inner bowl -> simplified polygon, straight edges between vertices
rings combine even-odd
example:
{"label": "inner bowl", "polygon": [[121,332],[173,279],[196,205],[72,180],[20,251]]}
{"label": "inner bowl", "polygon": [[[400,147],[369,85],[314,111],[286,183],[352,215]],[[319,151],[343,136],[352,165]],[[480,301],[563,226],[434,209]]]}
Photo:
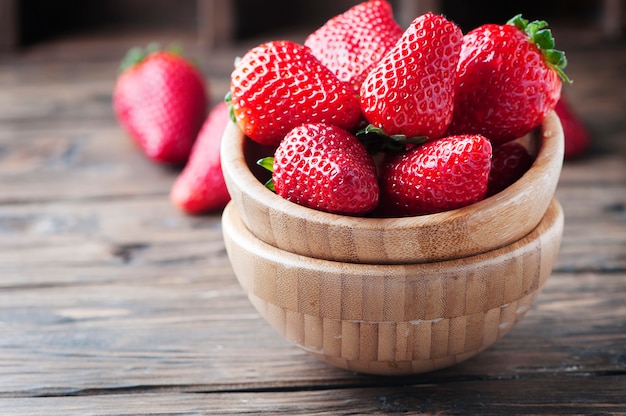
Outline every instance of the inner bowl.
{"label": "inner bowl", "polygon": [[346,263],[312,258],[285,251],[266,243],[253,234],[244,223],[235,204],[230,202],[223,213],[222,226],[227,251],[236,276],[251,302],[262,316],[285,338],[316,357],[338,367],[353,371],[372,374],[399,375],[431,371],[452,365],[471,357],[488,347],[510,330],[528,310],[551,273],[560,245],[563,228],[563,213],[557,201],[553,199],[538,226],[523,238],[504,247],[460,259],[420,264],[392,265]]}
{"label": "inner bowl", "polygon": [[550,112],[541,127],[530,135],[530,147],[536,149],[536,158],[530,169],[516,182],[501,192],[474,204],[459,209],[428,215],[399,218],[384,218],[354,217],[323,212],[297,205],[265,189],[263,173],[255,163],[259,158],[272,155],[274,149],[262,147],[243,135],[237,125],[231,122],[224,133],[221,156],[223,173],[232,200],[243,222],[253,235],[272,246],[308,257],[353,263],[396,264],[422,263],[459,258],[489,251],[512,243],[527,235],[539,224],[554,194],[562,166],[564,145],[562,127],[556,113]]}

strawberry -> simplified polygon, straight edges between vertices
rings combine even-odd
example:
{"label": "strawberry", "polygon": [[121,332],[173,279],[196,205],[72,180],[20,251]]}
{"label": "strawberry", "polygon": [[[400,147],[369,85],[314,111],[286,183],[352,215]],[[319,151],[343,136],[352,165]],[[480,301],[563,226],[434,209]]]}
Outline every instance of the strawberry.
{"label": "strawberry", "polygon": [[231,75],[229,99],[234,117],[245,135],[264,145],[275,146],[293,128],[304,123],[329,123],[348,130],[356,129],[361,120],[361,112],[358,98],[350,84],[341,81],[313,55],[307,47],[290,41],[271,41],[249,50],[236,65]]}
{"label": "strawberry", "polygon": [[287,134],[276,150],[273,160],[266,160],[260,163],[266,166],[271,162],[273,186],[277,195],[298,204],[311,208],[333,213],[352,215],[363,215],[373,210],[378,204],[379,192],[374,162],[361,143],[354,135],[336,126],[319,123],[312,124],[308,123],[295,128]]}
{"label": "strawberry", "polygon": [[188,161],[184,168],[173,184],[170,193],[170,199],[172,203],[183,211],[191,214],[195,214],[222,209],[228,203],[230,199],[221,168],[220,151],[222,136],[230,119],[228,106],[223,100],[212,109],[205,121],[194,144]]}
{"label": "strawberry", "polygon": [[312,53],[341,80],[352,84],[358,93],[361,84],[372,67],[394,46],[404,32],[394,18],[391,5],[386,0],[374,0],[358,4],[345,12],[332,18],[306,38],[304,45],[310,48]]}
{"label": "strawberry", "polygon": [[511,141],[493,148],[490,174],[489,175],[487,196],[493,195],[501,191],[522,177],[532,164],[534,160],[527,148],[517,141]]}
{"label": "strawberry", "polygon": [[381,129],[388,135],[404,135],[408,137],[426,136],[432,139],[439,137],[445,132],[452,117],[456,71],[462,40],[462,33],[459,27],[442,16],[427,12],[413,21],[398,42],[378,64],[370,72],[363,83],[360,92],[363,112],[368,122]]}
{"label": "strawberry", "polygon": [[450,136],[428,141],[405,152],[392,157],[382,165],[380,177],[380,186],[381,214],[385,216],[411,216],[441,212],[462,207],[482,200],[486,194],[492,154],[492,146],[488,139],[480,135],[462,135],[460,136]]}
{"label": "strawberry", "polygon": [[591,138],[588,129],[584,123],[573,109],[569,102],[562,93],[560,98],[557,102],[554,110],[559,117],[564,131],[564,158],[571,159],[581,156],[591,145]]}
{"label": "strawberry", "polygon": [[115,83],[113,94],[113,108],[118,121],[149,159],[158,162],[178,164],[186,162],[194,141],[205,118],[208,104],[208,91],[201,73],[188,61],[180,55],[172,51],[159,50],[154,47],[149,47],[145,50],[135,48],[131,49],[122,62],[121,71]]}
{"label": "strawberry", "polygon": [[458,70],[453,119],[447,134],[481,134],[487,137],[496,145],[522,136],[541,124],[546,115],[554,108],[561,91],[562,79],[570,82],[563,70],[567,63],[564,53],[554,49],[554,40],[545,21],[529,22],[518,15],[504,25],[484,24],[464,35]]}

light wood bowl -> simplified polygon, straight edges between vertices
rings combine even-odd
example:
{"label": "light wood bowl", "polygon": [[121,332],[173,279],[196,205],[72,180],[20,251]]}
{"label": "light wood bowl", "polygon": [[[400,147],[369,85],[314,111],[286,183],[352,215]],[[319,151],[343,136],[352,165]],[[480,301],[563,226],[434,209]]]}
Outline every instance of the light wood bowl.
{"label": "light wood bowl", "polygon": [[551,273],[560,245],[563,227],[563,214],[560,206],[554,198],[539,225],[521,240],[492,251],[460,259],[420,264],[394,265],[357,264],[324,260],[301,256],[275,247],[262,241],[248,230],[238,213],[236,205],[231,202],[224,211],[222,225],[226,246],[235,274],[251,302],[262,316],[287,339],[318,358],[338,367],[357,372],[387,375],[400,375],[431,371],[452,365],[471,357],[491,345],[510,330],[528,310]]}
{"label": "light wood bowl", "polygon": [[466,207],[437,214],[402,218],[363,218],[337,215],[306,208],[286,200],[266,189],[263,183],[269,176],[268,172],[263,173],[255,164],[257,159],[273,154],[273,149],[263,148],[244,136],[239,128],[232,122],[226,129],[222,146],[222,167],[229,192],[243,222],[254,235],[270,245],[308,257],[356,263],[387,264],[421,263],[458,258],[489,251],[512,243],[527,235],[541,220],[554,194],[561,170],[564,148],[563,131],[558,117],[553,111],[531,138],[530,143],[537,153],[534,164],[522,178],[498,194]]}

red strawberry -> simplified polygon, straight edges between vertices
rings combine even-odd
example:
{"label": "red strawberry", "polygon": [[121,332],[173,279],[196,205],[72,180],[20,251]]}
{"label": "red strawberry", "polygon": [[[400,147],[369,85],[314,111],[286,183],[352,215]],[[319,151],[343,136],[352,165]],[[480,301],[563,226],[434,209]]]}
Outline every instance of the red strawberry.
{"label": "red strawberry", "polygon": [[456,71],[462,40],[462,33],[459,27],[442,16],[427,13],[414,20],[393,49],[384,57],[368,75],[361,87],[361,106],[368,122],[382,129],[387,135],[426,136],[432,139],[439,137],[445,132],[452,117]]}
{"label": "red strawberry", "polygon": [[353,84],[357,92],[370,69],[394,46],[404,32],[394,18],[391,5],[386,0],[374,0],[358,4],[342,14],[335,16],[306,38],[304,45],[310,48],[313,54],[341,80]]}
{"label": "red strawberry", "polygon": [[546,22],[529,22],[518,15],[504,25],[486,24],[471,31],[464,36],[458,71],[457,85],[455,95],[454,116],[447,134],[481,134],[487,137],[496,145],[522,136],[541,124],[547,113],[554,108],[561,91],[561,77],[569,82],[562,69],[566,66],[565,54],[554,49],[554,41]]}
{"label": "red strawberry", "polygon": [[582,155],[591,145],[591,138],[587,127],[575,112],[568,101],[562,93],[554,109],[560,119],[564,133],[564,158],[571,159]]}
{"label": "red strawberry", "polygon": [[307,47],[288,41],[272,41],[256,47],[247,52],[237,64],[231,75],[230,102],[238,124],[246,136],[264,145],[277,145],[287,132],[300,124],[323,122],[351,130],[357,127],[361,119],[359,99],[349,84],[341,81],[312,55]]}
{"label": "red strawberry", "polygon": [[494,147],[489,178],[487,195],[490,196],[496,194],[515,182],[522,177],[532,164],[534,159],[526,148],[520,143],[516,141],[511,141],[498,146]]}
{"label": "red strawberry", "polygon": [[278,147],[274,155],[272,180],[277,195],[300,205],[328,212],[351,215],[363,215],[373,210],[378,204],[379,192],[374,162],[358,139],[350,133],[336,126],[318,123],[316,124],[305,124],[295,128],[288,133]]}
{"label": "red strawberry", "polygon": [[482,200],[486,194],[492,154],[492,147],[488,139],[479,135],[463,135],[461,136],[451,136],[429,141],[420,146],[416,146],[404,153],[394,156],[382,166],[380,185],[381,212],[384,216],[411,216],[441,212],[462,207]]}
{"label": "red strawberry", "polygon": [[200,72],[184,58],[175,52],[150,49],[144,51],[138,48],[133,48],[128,53],[121,66],[121,72],[116,81],[113,94],[113,107],[118,121],[149,158],[157,162],[174,163],[184,163],[187,159],[194,141],[205,118],[208,104],[207,87]]}
{"label": "red strawberry", "polygon": [[198,136],[192,148],[188,162],[173,184],[170,194],[171,201],[182,210],[191,214],[196,214],[221,209],[229,202],[230,196],[227,190],[221,168],[220,151],[222,136],[227,125],[230,120],[228,105],[223,101],[213,108],[202,127]]}

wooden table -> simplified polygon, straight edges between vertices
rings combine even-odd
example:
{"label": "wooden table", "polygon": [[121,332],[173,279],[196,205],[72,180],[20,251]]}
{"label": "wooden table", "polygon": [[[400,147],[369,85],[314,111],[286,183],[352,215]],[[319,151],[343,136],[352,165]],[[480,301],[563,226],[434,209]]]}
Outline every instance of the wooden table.
{"label": "wooden table", "polygon": [[[60,39],[0,58],[0,415],[296,414],[384,414],[388,413],[485,414],[626,414],[626,45],[623,40],[602,45],[595,34],[576,37],[567,32],[561,45],[568,53],[574,85],[566,90],[594,136],[593,150],[581,160],[566,161],[557,193],[566,214],[564,238],[556,267],[540,297],[519,325],[493,347],[460,365],[433,373],[399,378],[364,376],[329,367],[286,342],[259,317],[240,289],[225,253],[218,214],[193,217],[178,212],[168,201],[168,191],[179,170],[151,164],[127,139],[117,125],[111,111],[111,93],[118,61],[130,45],[147,43],[147,37],[113,35]],[[233,57],[250,45],[215,51],[210,57],[195,46],[186,38],[211,83],[214,102],[226,91]]]}

